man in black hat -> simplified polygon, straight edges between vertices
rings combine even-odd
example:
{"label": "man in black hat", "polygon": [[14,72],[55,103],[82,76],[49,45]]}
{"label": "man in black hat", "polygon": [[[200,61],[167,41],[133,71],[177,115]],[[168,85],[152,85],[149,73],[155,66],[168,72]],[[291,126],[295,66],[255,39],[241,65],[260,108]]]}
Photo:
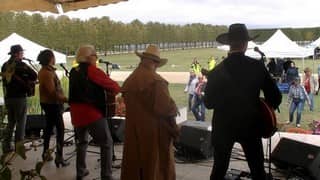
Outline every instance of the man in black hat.
{"label": "man in black hat", "polygon": [[262,90],[267,103],[269,103],[273,108],[277,108],[281,102],[282,96],[277,86],[273,81],[263,63],[255,59],[245,56],[245,52],[247,48],[248,41],[254,39],[249,36],[246,26],[243,24],[232,24],[229,29],[228,33],[221,34],[217,37],[217,41],[230,46],[230,50],[227,57],[208,74],[208,80],[205,92],[204,102],[208,109],[214,109],[214,113],[212,121],[212,142],[214,149],[214,162],[210,180],[220,180],[224,178],[229,165],[229,161],[232,149],[235,142],[240,143],[242,147],[250,169],[253,180],[261,180],[266,179],[266,174],[264,168],[264,157],[261,136],[259,129],[261,118],[259,99],[260,91]]}
{"label": "man in black hat", "polygon": [[15,143],[24,140],[26,119],[27,107],[27,93],[31,91],[32,88],[34,88],[34,83],[37,79],[37,73],[31,68],[22,61],[23,57],[23,50],[21,45],[12,45],[9,53],[7,54],[11,55],[9,60],[2,65],[1,71],[3,82],[4,99],[7,110],[8,116],[8,124],[5,131],[4,138],[2,146],[3,150],[3,153],[7,153],[13,150],[13,148],[11,145],[11,140],[14,128],[16,127],[15,136]]}

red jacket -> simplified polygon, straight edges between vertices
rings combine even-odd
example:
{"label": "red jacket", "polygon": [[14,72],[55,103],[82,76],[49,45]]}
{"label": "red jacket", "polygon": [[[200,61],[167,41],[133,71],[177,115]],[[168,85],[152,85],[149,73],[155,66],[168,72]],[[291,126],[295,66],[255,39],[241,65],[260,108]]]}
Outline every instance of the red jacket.
{"label": "red jacket", "polygon": [[[79,127],[87,125],[93,122],[102,118],[103,118],[103,115],[97,108],[90,104],[84,103],[70,103],[70,109],[72,121],[72,123],[75,127]],[[88,68],[88,78],[93,82],[98,85],[99,85],[109,92],[114,92],[112,93],[116,94],[120,92],[120,88],[118,84],[114,81],[105,73],[100,69],[93,65],[89,65]]]}

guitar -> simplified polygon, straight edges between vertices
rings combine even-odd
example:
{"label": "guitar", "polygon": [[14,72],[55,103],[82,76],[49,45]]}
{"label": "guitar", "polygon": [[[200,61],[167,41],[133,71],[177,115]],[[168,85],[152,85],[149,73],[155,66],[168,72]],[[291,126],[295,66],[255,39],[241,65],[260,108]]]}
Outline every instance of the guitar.
{"label": "guitar", "polygon": [[277,130],[277,119],[273,108],[266,102],[264,98],[260,98],[260,102],[261,114],[262,120],[260,128],[261,136],[264,138],[269,138],[274,135]]}

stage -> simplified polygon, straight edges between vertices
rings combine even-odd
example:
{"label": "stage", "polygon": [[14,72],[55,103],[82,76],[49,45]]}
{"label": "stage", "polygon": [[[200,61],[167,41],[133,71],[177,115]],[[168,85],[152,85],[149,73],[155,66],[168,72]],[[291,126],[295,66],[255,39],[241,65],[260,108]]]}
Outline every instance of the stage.
{"label": "stage", "polygon": [[[204,159],[191,161],[186,158],[181,158],[176,158],[176,180],[207,180],[209,179],[213,163],[213,158],[211,157]],[[70,166],[63,168],[56,168],[54,162],[52,161],[45,164],[41,172],[48,180],[55,180],[59,179],[68,180],[74,180],[76,175],[75,166],[76,158],[74,153],[75,149],[75,144],[64,147],[64,158],[69,158]],[[33,169],[38,161],[41,161],[42,145],[42,140],[37,140],[33,142],[40,147],[34,148],[27,152],[27,157],[26,161],[18,157],[15,159],[10,167],[13,171],[12,175],[14,180],[20,179],[19,170],[28,170]],[[281,138],[287,138],[295,142],[300,142],[304,144],[310,144],[311,146],[320,147],[320,135],[315,135],[301,134],[277,132],[271,139],[271,151],[272,153],[280,141]],[[99,156],[99,148],[94,146],[89,146],[87,156],[87,166],[90,172],[90,174],[84,179],[86,180],[99,179],[100,169],[100,163],[98,162]],[[241,148],[239,144],[235,144],[231,158],[229,168],[235,174],[241,172],[250,172],[246,162]],[[279,169],[276,166],[272,165],[271,171],[275,179],[300,179],[290,172]],[[115,154],[117,159],[114,163],[117,165],[121,164],[123,146],[122,142],[115,145]],[[65,135],[65,139],[73,135],[71,122],[69,118],[69,114],[65,112],[64,116],[66,129],[70,129]],[[116,180],[120,178],[120,169],[114,168],[113,173]],[[265,154],[267,158],[268,152],[267,148],[269,140],[265,139],[263,141]],[[297,157],[290,157],[291,150],[290,149],[283,153],[289,158],[293,159]],[[55,138],[54,135],[51,139],[51,147],[55,146]],[[308,151],[308,149],[302,149],[305,147],[298,147],[302,154]],[[268,172],[268,164],[266,161],[265,166]],[[27,143],[25,147],[30,147],[31,143]],[[297,149],[297,148],[293,146],[292,150]],[[251,178],[242,178],[246,180]],[[208,131],[212,130],[208,127]],[[320,168],[318,164],[316,168]],[[320,170],[316,171],[320,173]]]}

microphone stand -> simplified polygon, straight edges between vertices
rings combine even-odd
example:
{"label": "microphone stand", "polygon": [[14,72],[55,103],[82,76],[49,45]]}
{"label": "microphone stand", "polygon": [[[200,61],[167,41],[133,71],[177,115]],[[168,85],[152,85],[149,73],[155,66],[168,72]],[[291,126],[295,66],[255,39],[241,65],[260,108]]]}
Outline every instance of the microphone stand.
{"label": "microphone stand", "polygon": [[[116,156],[115,155],[115,147],[114,147],[115,145],[113,135],[114,134],[113,131],[114,124],[113,124],[111,115],[110,114],[110,108],[109,110],[107,106],[107,114],[106,114],[109,124],[108,122],[110,132],[113,140],[113,151],[112,160],[113,162],[117,160]],[[109,65],[113,63],[105,62],[103,62],[100,60],[99,59],[100,63],[104,63],[106,67],[105,71],[108,76],[110,77],[109,69]],[[112,167],[118,169],[121,167],[113,164],[112,163]],[[106,98],[107,96],[107,91],[106,93]],[[108,99],[107,100],[108,102]]]}
{"label": "microphone stand", "polygon": [[[272,180],[273,178],[273,176],[271,172],[271,149],[272,137],[270,137],[267,142],[267,146],[268,162],[268,173],[267,178],[268,180]],[[255,47],[254,50],[255,51],[260,54],[261,57],[260,60],[263,64],[266,56],[262,51],[260,51],[258,47]],[[278,110],[280,113],[279,109],[278,107]]]}

